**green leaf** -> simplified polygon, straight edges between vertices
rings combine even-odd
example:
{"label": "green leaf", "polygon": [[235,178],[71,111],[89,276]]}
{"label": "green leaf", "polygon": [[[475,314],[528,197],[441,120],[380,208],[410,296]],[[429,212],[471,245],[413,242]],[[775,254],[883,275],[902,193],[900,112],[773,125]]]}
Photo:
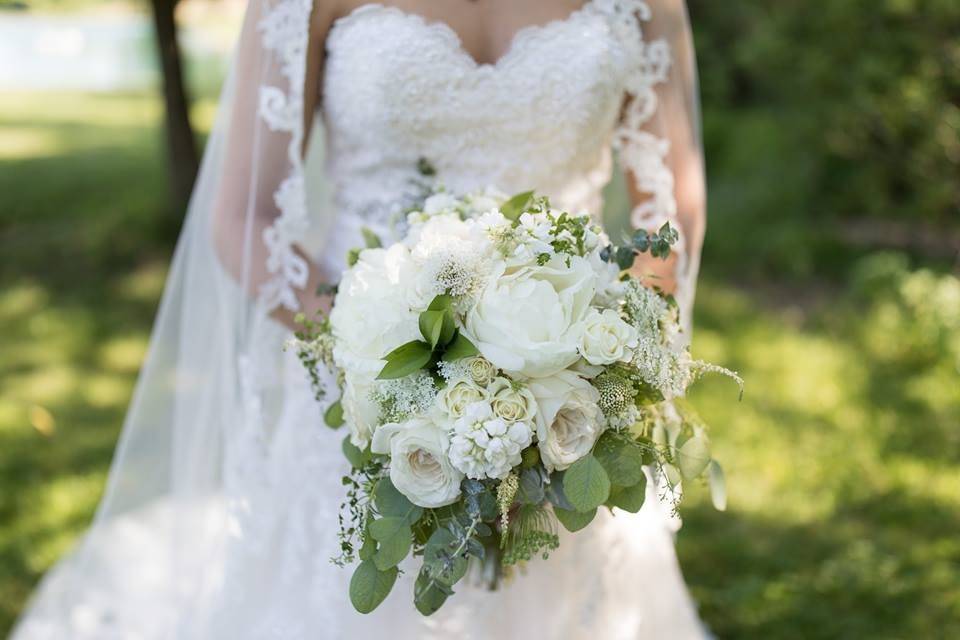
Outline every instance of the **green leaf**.
{"label": "green leaf", "polygon": [[449,567],[445,566],[445,555],[451,553],[458,546],[457,541],[453,534],[446,528],[441,528],[434,531],[424,548],[424,566],[433,578],[447,586],[451,586],[457,583],[466,573],[468,566],[468,559],[462,556],[454,559]]}
{"label": "green leaf", "polygon": [[411,341],[399,347],[388,354],[384,358],[387,362],[379,374],[377,379],[394,379],[404,377],[419,370],[428,364],[432,356],[432,347],[427,343],[420,341]]}
{"label": "green leaf", "polygon": [[645,501],[647,481],[645,476],[642,476],[642,480],[628,487],[617,487],[612,491],[608,504],[630,513],[635,513],[639,512]]}
{"label": "green leaf", "polygon": [[351,579],[349,589],[350,601],[358,612],[366,614],[372,612],[389,594],[396,580],[398,570],[394,567],[384,571],[379,571],[373,561],[368,559],[361,562],[357,567]]}
{"label": "green leaf", "polygon": [[475,346],[467,338],[457,331],[456,331],[451,343],[447,346],[442,359],[447,362],[453,362],[468,357],[476,356],[479,352]]}
{"label": "green leaf", "polygon": [[330,405],[324,413],[324,420],[328,427],[335,429],[343,426],[344,422],[343,408],[339,399]]}
{"label": "green leaf", "polygon": [[361,231],[365,244],[367,248],[377,248],[382,247],[382,242],[378,235],[369,228],[367,227],[362,227]]}
{"label": "green leaf", "polygon": [[594,518],[597,512],[596,508],[584,512],[572,511],[554,507],[554,512],[558,520],[566,530],[572,533],[580,530],[586,527]]}
{"label": "green leaf", "polygon": [[711,455],[708,441],[706,437],[698,434],[692,437],[681,445],[677,452],[677,465],[683,478],[690,480],[699,477],[711,462]]}
{"label": "green leaf", "polygon": [[721,466],[714,459],[710,464],[708,470],[708,482],[713,506],[719,511],[725,511],[727,504],[727,493],[726,489],[725,476]]}
{"label": "green leaf", "polygon": [[534,196],[533,190],[519,193],[512,197],[505,203],[501,206],[500,211],[508,220],[515,221],[520,217]]}
{"label": "green leaf", "polygon": [[448,345],[457,334],[457,329],[453,313],[451,309],[444,310],[444,312],[442,328],[438,344],[444,346]]}
{"label": "green leaf", "polygon": [[601,436],[594,449],[593,454],[604,468],[613,484],[623,487],[634,485],[644,479],[643,468],[643,452],[628,436],[612,431],[607,431]]}
{"label": "green leaf", "polygon": [[361,561],[367,560],[372,558],[376,551],[377,547],[376,541],[368,534],[364,534],[363,539],[363,543],[359,550],[358,554]]}
{"label": "green leaf", "polygon": [[347,459],[353,467],[359,469],[363,467],[369,462],[372,457],[368,449],[362,450],[351,442],[350,436],[346,436],[342,443],[342,451]]}
{"label": "green leaf", "polygon": [[441,608],[449,596],[448,591],[444,586],[434,580],[431,580],[428,570],[424,567],[420,572],[415,582],[414,591],[414,603],[416,608],[422,615],[427,616],[431,615]]}
{"label": "green leaf", "polygon": [[406,519],[402,517],[394,517],[390,516],[374,520],[369,524],[369,535],[378,542],[378,548],[373,557],[373,561],[378,569],[383,571],[396,566],[408,555],[412,544],[412,531]]}
{"label": "green leaf", "polygon": [[411,525],[420,519],[423,512],[422,508],[414,504],[405,496],[398,491],[387,476],[378,481],[374,490],[374,501],[380,515],[404,518]]}
{"label": "green leaf", "polygon": [[354,267],[359,260],[361,250],[355,248],[348,251],[346,260],[348,267]]}
{"label": "green leaf", "polygon": [[453,303],[453,297],[447,294],[440,294],[435,297],[428,306],[428,310],[435,311],[443,311],[451,308]]}
{"label": "green leaf", "polygon": [[576,462],[565,471],[563,483],[564,493],[572,506],[578,511],[587,512],[601,505],[608,499],[610,490],[610,480],[602,465],[591,453]]}
{"label": "green leaf", "polygon": [[440,341],[444,323],[446,312],[442,310],[426,310],[419,315],[419,330],[425,341],[434,349]]}

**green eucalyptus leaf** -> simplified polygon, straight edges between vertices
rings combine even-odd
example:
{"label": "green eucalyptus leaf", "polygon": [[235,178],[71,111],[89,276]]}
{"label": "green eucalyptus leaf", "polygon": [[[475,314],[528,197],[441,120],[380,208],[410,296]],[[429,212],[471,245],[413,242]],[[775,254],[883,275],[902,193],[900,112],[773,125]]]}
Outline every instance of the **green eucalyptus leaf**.
{"label": "green eucalyptus leaf", "polygon": [[378,376],[378,379],[393,379],[405,377],[421,369],[428,364],[432,356],[432,348],[430,344],[420,341],[412,341],[398,347],[383,358],[387,361]]}
{"label": "green eucalyptus leaf", "polygon": [[479,352],[475,346],[462,334],[456,331],[454,337],[445,351],[442,359],[447,362],[453,362],[465,358],[477,355]]}
{"label": "green eucalyptus leaf", "polygon": [[562,509],[554,507],[554,512],[558,520],[565,529],[571,533],[576,532],[584,528],[591,523],[597,512],[596,508],[589,511],[583,512]]}
{"label": "green eucalyptus leaf", "polygon": [[361,449],[352,443],[349,435],[342,441],[342,451],[347,459],[353,467],[359,469],[365,466],[370,460],[372,456],[369,449]]}
{"label": "green eucalyptus leaf", "polygon": [[725,511],[727,506],[727,494],[725,476],[721,466],[713,459],[708,468],[708,482],[713,506],[719,511]]}
{"label": "green eucalyptus leaf", "polygon": [[374,491],[374,502],[380,515],[385,517],[389,516],[403,518],[411,525],[420,519],[423,512],[422,508],[414,504],[393,485],[389,477],[384,477],[377,481]]}
{"label": "green eucalyptus leaf", "polygon": [[361,561],[371,559],[376,552],[377,548],[377,542],[368,534],[364,534],[363,539],[363,543],[360,548],[358,554]]}
{"label": "green eucalyptus leaf", "polygon": [[412,532],[406,518],[390,516],[374,520],[368,526],[370,536],[378,542],[378,549],[372,558],[378,570],[384,571],[399,564],[409,553],[412,543]]}
{"label": "green eucalyptus leaf", "polygon": [[440,583],[432,579],[426,567],[423,567],[419,573],[414,586],[414,603],[416,608],[422,615],[427,616],[431,615],[441,608],[449,596],[450,590]]}
{"label": "green eucalyptus leaf", "polygon": [[336,429],[344,425],[344,421],[343,408],[340,400],[337,400],[328,407],[324,413],[324,420],[327,426],[333,429]]}
{"label": "green eucalyptus leaf", "polygon": [[591,453],[576,462],[564,472],[563,488],[566,498],[575,509],[580,512],[589,512],[604,503],[608,499],[610,491],[610,480],[604,468]]}
{"label": "green eucalyptus leaf", "polygon": [[685,442],[678,448],[676,459],[677,465],[683,478],[690,480],[697,478],[705,471],[711,460],[711,456],[708,439],[703,435],[696,434]]}
{"label": "green eucalyptus leaf", "polygon": [[535,195],[533,190],[516,194],[500,207],[501,213],[509,220],[514,221],[518,220]]}
{"label": "green eucalyptus leaf", "polygon": [[617,487],[612,490],[608,503],[610,506],[619,508],[624,511],[631,513],[635,513],[639,512],[645,501],[647,484],[645,476],[642,476],[642,480],[630,486],[624,487]]}
{"label": "green eucalyptus leaf", "polygon": [[366,614],[376,609],[389,594],[396,580],[398,572],[396,567],[383,571],[378,570],[372,559],[361,561],[355,570],[350,582],[349,591],[350,601],[358,612]]}
{"label": "green eucalyptus leaf", "polygon": [[629,436],[612,431],[607,431],[599,439],[594,449],[593,454],[605,469],[612,483],[622,487],[634,485],[645,478],[643,472],[643,451]]}

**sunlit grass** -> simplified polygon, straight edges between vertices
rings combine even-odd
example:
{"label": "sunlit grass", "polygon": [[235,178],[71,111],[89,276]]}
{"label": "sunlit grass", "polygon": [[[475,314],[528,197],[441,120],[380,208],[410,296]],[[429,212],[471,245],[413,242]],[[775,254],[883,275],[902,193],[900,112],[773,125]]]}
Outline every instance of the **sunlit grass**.
{"label": "sunlit grass", "polygon": [[[698,307],[695,355],[739,369],[748,382],[743,403],[730,381],[712,377],[698,384],[692,400],[712,425],[712,446],[728,472],[729,512],[713,512],[703,487],[688,487],[678,551],[689,582],[707,622],[721,638],[960,638],[960,389],[958,371],[951,316],[922,320],[952,308],[952,281],[923,285],[919,276],[903,285],[908,297],[913,287],[932,300],[910,317],[895,299],[856,298],[854,293],[822,294],[818,283],[807,283],[819,295],[780,295],[775,305],[765,289],[737,288],[709,277],[715,271],[730,272],[731,266],[706,262]],[[42,573],[77,539],[99,499],[113,447],[147,342],[173,242],[165,197],[158,103],[147,96],[14,95],[0,103],[0,256],[0,635],[4,634]],[[213,117],[212,103],[204,102],[194,112],[205,128]]]}

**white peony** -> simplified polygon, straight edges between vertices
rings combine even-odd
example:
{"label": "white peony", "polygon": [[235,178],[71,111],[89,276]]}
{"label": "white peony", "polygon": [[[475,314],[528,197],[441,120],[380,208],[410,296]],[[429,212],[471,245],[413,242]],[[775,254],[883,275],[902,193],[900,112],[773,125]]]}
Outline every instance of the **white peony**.
{"label": "white peony", "polygon": [[554,256],[545,266],[531,265],[507,272],[503,263],[494,271],[479,299],[466,315],[464,331],[485,358],[509,374],[519,377],[545,377],[562,370],[574,363],[579,357],[577,351],[582,324],[595,293],[595,273],[587,261],[579,257]]}
{"label": "white peony", "polygon": [[494,380],[487,389],[490,399],[491,408],[496,416],[508,422],[531,422],[536,414],[537,408],[536,401],[531,391],[524,386],[520,386],[505,378],[499,377]]}
{"label": "white peony", "polygon": [[424,508],[435,508],[451,504],[458,499],[463,474],[452,465],[448,455],[450,440],[446,431],[431,421],[419,417],[402,423],[389,423],[376,430],[372,439],[371,452],[378,454],[390,454],[390,478],[395,487],[413,503]]}
{"label": "white peony", "polygon": [[538,446],[543,463],[549,471],[565,469],[591,451],[603,429],[604,417],[598,406],[599,392],[587,381],[571,371],[562,371],[552,377],[532,380],[528,386],[536,399],[538,407],[536,418]]}
{"label": "white peony", "polygon": [[616,362],[624,362],[629,361],[638,342],[638,332],[633,326],[622,319],[617,311],[610,309],[603,310],[591,309],[585,320],[579,346],[580,352],[586,361],[593,365],[607,365]]}
{"label": "white peony", "polygon": [[488,395],[486,390],[471,380],[460,379],[451,382],[438,393],[436,400],[436,405],[445,417],[455,420],[463,416],[467,407],[472,404],[487,399]]}
{"label": "white peony", "polygon": [[346,371],[362,371],[377,374],[383,366],[383,356],[399,346],[419,337],[418,315],[410,309],[406,294],[409,284],[410,260],[409,253],[404,246],[398,244],[386,249],[369,249],[362,252],[355,266],[346,271],[340,284],[330,317],[332,332],[336,342],[333,355],[337,366]]}
{"label": "white peony", "polygon": [[451,441],[450,458],[453,465],[468,477],[475,479],[491,478],[501,479],[507,476],[513,467],[521,462],[521,451],[532,442],[532,429],[527,423],[521,422],[508,423],[496,415],[488,402],[477,402],[468,406],[463,416],[454,423],[454,433]]}
{"label": "white peony", "polygon": [[379,422],[381,409],[379,404],[371,397],[375,387],[374,373],[348,371],[345,375],[345,387],[340,401],[343,410],[344,420],[349,430],[351,442],[356,446],[362,449],[366,448]]}

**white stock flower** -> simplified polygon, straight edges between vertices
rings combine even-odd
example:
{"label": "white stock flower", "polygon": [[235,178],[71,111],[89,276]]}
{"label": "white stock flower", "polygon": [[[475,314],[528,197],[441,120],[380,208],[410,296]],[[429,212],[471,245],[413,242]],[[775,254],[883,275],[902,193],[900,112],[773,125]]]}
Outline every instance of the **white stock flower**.
{"label": "white stock flower", "polygon": [[488,395],[487,391],[471,380],[462,379],[452,381],[437,394],[436,405],[448,419],[455,420],[463,416],[467,407],[472,404],[487,399]]}
{"label": "white stock flower", "polygon": [[450,440],[445,430],[427,419],[415,418],[402,423],[389,423],[376,430],[372,440],[371,451],[378,454],[388,454],[390,458],[390,478],[395,487],[414,504],[426,508],[435,508],[451,504],[458,499],[463,474],[452,465],[448,455]]}
{"label": "white stock flower", "polygon": [[532,380],[528,385],[538,404],[536,418],[538,446],[543,463],[549,471],[563,470],[590,452],[603,429],[604,417],[598,405],[599,393],[589,382],[571,371],[562,371],[552,377]]}
{"label": "white stock flower", "polygon": [[398,244],[386,249],[369,249],[361,252],[357,265],[346,271],[340,284],[330,317],[332,332],[336,342],[333,352],[336,365],[345,371],[360,371],[378,373],[383,365],[383,356],[402,344],[419,337],[418,315],[410,309],[405,290],[409,286],[406,275],[409,271],[410,259],[407,249]]}
{"label": "white stock flower", "polygon": [[531,422],[536,414],[537,408],[536,400],[528,388],[516,385],[506,378],[500,377],[494,380],[487,389],[490,397],[490,405],[495,415],[507,422]]}
{"label": "white stock flower", "polygon": [[578,360],[577,347],[584,318],[595,293],[595,273],[586,260],[576,256],[569,257],[569,266],[566,257],[555,256],[544,266],[531,265],[507,272],[503,264],[498,265],[476,303],[466,315],[464,332],[485,358],[509,374],[518,377],[546,377],[564,369]]}
{"label": "white stock flower", "polygon": [[585,319],[579,347],[581,355],[592,365],[606,365],[621,361],[629,361],[638,342],[638,334],[636,329],[621,318],[618,312],[611,309],[600,311],[592,308]]}
{"label": "white stock flower", "polygon": [[507,476],[513,467],[521,462],[521,451],[532,442],[532,431],[529,424],[522,422],[508,423],[501,418],[496,416],[488,402],[477,402],[468,406],[463,416],[454,423],[454,431],[450,448],[450,459],[453,465],[468,477],[475,479],[491,478],[501,479]]}

